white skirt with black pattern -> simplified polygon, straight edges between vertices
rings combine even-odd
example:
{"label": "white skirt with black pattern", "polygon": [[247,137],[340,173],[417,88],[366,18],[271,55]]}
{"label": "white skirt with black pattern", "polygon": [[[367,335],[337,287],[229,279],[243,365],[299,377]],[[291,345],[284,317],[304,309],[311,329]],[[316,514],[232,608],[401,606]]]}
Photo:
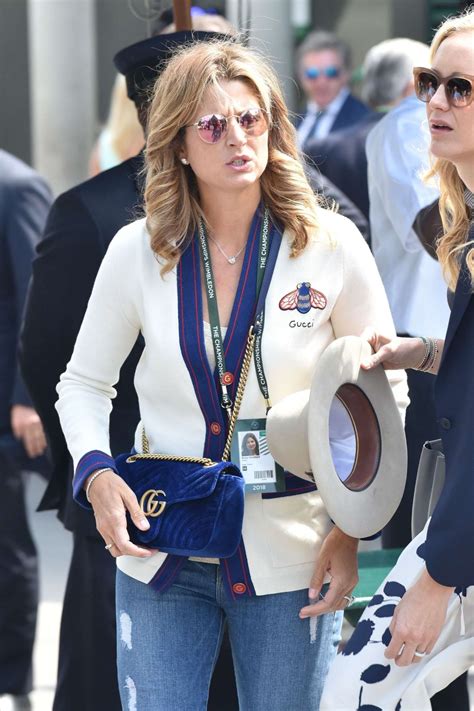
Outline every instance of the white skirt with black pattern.
{"label": "white skirt with black pattern", "polygon": [[[455,591],[449,601],[446,620],[439,638],[430,654],[417,663],[406,667],[400,667],[383,655],[391,639],[389,628],[395,608],[407,589],[418,579],[426,564],[416,551],[426,538],[427,524],[424,529],[401,554],[397,563],[381,585],[367,607],[343,652],[337,655],[330,668],[324,689],[320,711],[431,711],[430,698],[474,664],[474,586]],[[474,561],[466,561],[466,565],[473,565]]]}

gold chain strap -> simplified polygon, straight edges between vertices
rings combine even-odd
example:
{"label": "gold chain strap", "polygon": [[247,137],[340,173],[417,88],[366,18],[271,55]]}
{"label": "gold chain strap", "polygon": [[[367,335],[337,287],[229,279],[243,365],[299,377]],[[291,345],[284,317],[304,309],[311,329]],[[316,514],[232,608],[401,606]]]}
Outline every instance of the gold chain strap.
{"label": "gold chain strap", "polygon": [[202,458],[174,455],[168,455],[147,453],[132,455],[126,459],[127,463],[131,463],[136,461],[145,459],[148,460],[174,461],[201,464],[206,467],[212,466],[216,463],[214,461],[208,458]]}
{"label": "gold chain strap", "polygon": [[[250,368],[254,345],[255,337],[253,330],[253,326],[251,326],[248,336],[246,348],[243,359],[242,367],[231,417],[229,423],[229,429],[222,457],[222,461],[229,461],[230,451],[235,425],[237,421]],[[148,439],[144,428],[142,428],[142,454],[136,454],[129,457],[126,462],[132,462],[145,459],[150,460],[173,461],[202,464],[204,466],[211,466],[215,463],[209,458],[203,458],[173,455],[154,454],[150,452]]]}
{"label": "gold chain strap", "polygon": [[235,427],[238,417],[244,392],[248,377],[254,347],[255,337],[253,330],[253,326],[251,326],[248,336],[246,348],[243,360],[241,372],[236,394],[234,405],[232,409],[232,414],[230,419],[228,435],[222,457],[222,461],[228,461],[229,459],[232,439]]}

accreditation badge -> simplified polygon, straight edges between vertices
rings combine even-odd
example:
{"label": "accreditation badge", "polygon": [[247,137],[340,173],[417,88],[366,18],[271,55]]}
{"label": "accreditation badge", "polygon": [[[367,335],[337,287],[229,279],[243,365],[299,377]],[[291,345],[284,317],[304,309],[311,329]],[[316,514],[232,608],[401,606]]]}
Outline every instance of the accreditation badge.
{"label": "accreditation badge", "polygon": [[231,446],[231,461],[238,465],[245,481],[245,493],[256,493],[279,492],[285,491],[285,478],[283,469],[273,458],[268,448],[266,433],[266,418],[258,419],[239,419],[236,424]]}

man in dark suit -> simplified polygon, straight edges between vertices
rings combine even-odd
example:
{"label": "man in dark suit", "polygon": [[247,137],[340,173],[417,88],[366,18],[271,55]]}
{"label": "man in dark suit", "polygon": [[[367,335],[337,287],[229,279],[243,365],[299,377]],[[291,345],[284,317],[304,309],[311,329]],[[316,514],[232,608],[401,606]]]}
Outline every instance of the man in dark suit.
{"label": "man in dark suit", "polygon": [[[53,205],[33,268],[33,276],[23,330],[20,356],[24,376],[45,426],[52,454],[53,473],[41,504],[42,509],[57,508],[64,525],[73,532],[73,550],[62,614],[57,688],[53,707],[54,711],[118,711],[121,707],[117,687],[115,659],[115,562],[105,549],[91,513],[78,507],[72,500],[72,464],[54,406],[57,399],[56,385],[70,358],[99,266],[111,240],[121,227],[141,215],[141,188],[138,177],[143,163],[139,155],[62,194]],[[126,77],[129,96],[134,100],[143,125],[146,121],[148,98],[147,94],[173,47],[191,39],[191,32],[180,32],[151,38],[122,50],[115,58],[116,66]],[[131,448],[139,414],[133,379],[142,348],[139,338],[122,368],[110,424],[111,449],[114,456]],[[219,36],[214,33],[194,32],[192,38],[198,40]]]}
{"label": "man in dark suit", "polygon": [[324,175],[310,165],[305,165],[307,178],[314,192],[318,193],[322,198],[324,203],[330,208],[335,204],[339,213],[351,220],[357,227],[366,241],[369,239],[369,222],[355,204],[335,185]]}
{"label": "man in dark suit", "polygon": [[23,471],[38,471],[46,475],[45,459],[41,456],[47,446],[41,421],[32,405],[17,366],[17,346],[21,321],[35,247],[40,238],[52,199],[48,186],[38,174],[21,161],[0,149],[0,697],[5,694],[13,696],[13,706],[17,710],[30,707],[27,696],[32,687],[32,657],[38,601],[38,576],[37,553],[30,531],[25,509]]}
{"label": "man in dark suit", "polygon": [[421,43],[402,38],[383,41],[370,49],[364,61],[363,74],[362,96],[372,111],[353,127],[331,134],[324,139],[316,138],[308,141],[305,149],[308,157],[362,212],[369,220],[369,199],[367,174],[366,139],[372,129],[385,113],[407,96],[412,84],[412,69],[427,48]]}
{"label": "man in dark suit", "polygon": [[[71,498],[72,464],[54,407],[57,396],[54,388],[71,355],[97,272],[110,240],[125,223],[133,219],[133,211],[140,202],[136,176],[142,164],[141,158],[133,158],[60,196],[53,205],[33,268],[33,275],[22,338],[21,360],[24,376],[46,429],[52,457],[52,475],[39,510],[58,509],[59,517],[67,529],[73,532],[73,549],[63,606],[61,625],[57,688],[53,708],[57,711],[69,711],[109,709],[113,711],[121,708],[117,689],[114,651],[115,637],[115,613],[114,608],[115,564],[107,555],[96,529],[93,515],[77,506]],[[138,417],[138,409],[132,382],[140,351],[138,343],[122,368],[117,397],[111,417],[111,447],[115,454],[130,448]]]}
{"label": "man in dark suit", "polygon": [[370,113],[353,127],[331,134],[327,138],[310,140],[306,145],[305,151],[309,162],[313,164],[353,202],[365,217],[369,221],[369,202],[367,172],[367,161],[365,147],[367,136],[374,126],[383,115],[383,113]]}
{"label": "man in dark suit", "polygon": [[324,31],[317,31],[309,34],[297,50],[297,65],[298,77],[307,99],[306,111],[297,123],[298,142],[301,149],[306,152],[306,144],[315,138],[324,139],[330,134],[352,126],[369,114],[370,109],[350,93],[348,86],[350,78],[350,48],[332,33]]}

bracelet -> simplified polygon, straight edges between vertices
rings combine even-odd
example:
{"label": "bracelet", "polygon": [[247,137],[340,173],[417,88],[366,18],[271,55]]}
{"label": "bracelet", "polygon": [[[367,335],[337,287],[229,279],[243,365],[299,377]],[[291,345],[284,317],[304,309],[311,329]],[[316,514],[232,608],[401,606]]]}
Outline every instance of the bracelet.
{"label": "bracelet", "polygon": [[433,366],[437,358],[439,351],[438,340],[436,339],[432,339],[433,343],[433,346],[432,353],[426,364],[424,366],[423,371],[425,372],[429,372]]}
{"label": "bracelet", "polygon": [[430,338],[426,339],[428,340],[429,348],[428,353],[423,363],[419,365],[419,370],[423,372],[425,372],[427,368],[427,365],[431,363],[432,361],[433,356],[434,352],[434,339]]}
{"label": "bracelet", "polygon": [[423,356],[419,364],[412,368],[416,370],[421,370],[424,366],[429,358],[431,346],[429,341],[432,339],[428,339],[422,336],[416,337],[423,342],[425,348]]}
{"label": "bracelet", "polygon": [[422,336],[417,337],[424,342],[425,347],[425,351],[423,357],[421,361],[414,369],[423,372],[428,372],[432,367],[434,363],[439,352],[439,348],[437,340],[433,338],[426,338]]}
{"label": "bracelet", "polygon": [[85,494],[88,502],[91,503],[89,496],[89,493],[91,486],[98,477],[102,474],[107,471],[114,471],[109,467],[105,468],[103,468],[96,470],[92,476],[90,478],[87,485]]}

